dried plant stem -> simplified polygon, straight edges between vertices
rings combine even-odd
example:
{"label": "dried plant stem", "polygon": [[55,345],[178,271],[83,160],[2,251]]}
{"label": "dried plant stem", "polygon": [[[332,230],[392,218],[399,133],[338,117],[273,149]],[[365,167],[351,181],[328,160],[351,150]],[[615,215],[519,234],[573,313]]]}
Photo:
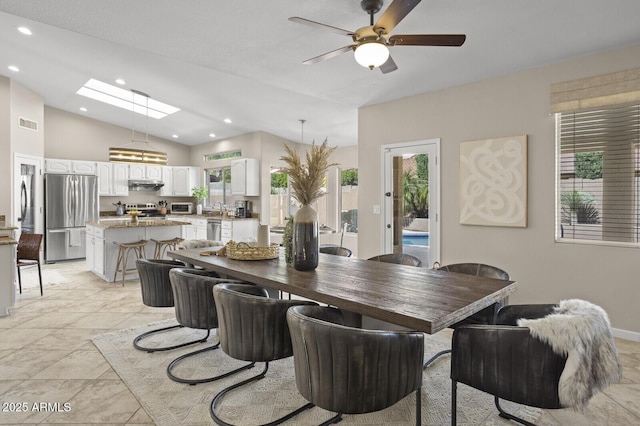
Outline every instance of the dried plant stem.
{"label": "dried plant stem", "polygon": [[301,204],[309,204],[323,195],[322,188],[326,173],[329,167],[337,165],[337,163],[329,163],[329,157],[336,148],[329,148],[326,140],[320,145],[312,144],[305,156],[306,164],[303,163],[301,158],[297,151],[285,143],[284,146],[287,154],[280,159],[286,163],[293,195]]}

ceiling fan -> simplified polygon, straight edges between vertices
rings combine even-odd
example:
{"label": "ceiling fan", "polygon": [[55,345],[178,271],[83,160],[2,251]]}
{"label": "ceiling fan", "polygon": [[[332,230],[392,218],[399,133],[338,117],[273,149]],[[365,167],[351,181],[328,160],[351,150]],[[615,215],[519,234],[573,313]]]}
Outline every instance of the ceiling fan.
{"label": "ceiling fan", "polygon": [[353,49],[356,61],[363,66],[373,69],[379,67],[383,74],[397,70],[397,66],[389,53],[389,47],[398,46],[461,46],[467,37],[463,34],[440,34],[434,35],[428,34],[394,35],[390,36],[390,33],[400,21],[406,17],[422,0],[394,0],[374,24],[374,15],[383,7],[383,0],[361,0],[361,7],[370,17],[370,25],[360,28],[354,32],[299,17],[289,17],[290,21],[351,37],[354,43],[306,60],[302,64],[313,64],[334,57]]}

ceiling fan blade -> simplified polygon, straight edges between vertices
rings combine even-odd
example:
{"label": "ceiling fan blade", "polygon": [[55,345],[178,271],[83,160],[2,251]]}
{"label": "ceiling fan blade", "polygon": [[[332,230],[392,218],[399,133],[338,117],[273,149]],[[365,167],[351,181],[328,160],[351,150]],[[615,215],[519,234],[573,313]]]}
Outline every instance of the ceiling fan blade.
{"label": "ceiling fan blade", "polygon": [[379,18],[374,26],[374,31],[383,27],[388,35],[398,23],[403,19],[419,4],[421,0],[394,0]]}
{"label": "ceiling fan blade", "polygon": [[304,61],[303,64],[307,65],[312,64],[332,58],[353,49],[355,45],[349,45],[323,54],[309,59]]}
{"label": "ceiling fan blade", "polygon": [[393,35],[387,40],[391,46],[398,45],[425,46],[452,46],[457,47],[463,45],[466,39],[466,35],[462,34],[441,34],[433,35],[422,34],[418,35]]}
{"label": "ceiling fan blade", "polygon": [[386,62],[382,64],[379,68],[383,74],[389,73],[398,69],[398,68],[391,56],[389,56]]}
{"label": "ceiling fan blade", "polygon": [[345,35],[351,37],[354,33],[351,31],[346,30],[332,26],[320,23],[303,18],[299,17],[290,17],[289,21],[309,26],[322,30],[327,30],[338,34]]}

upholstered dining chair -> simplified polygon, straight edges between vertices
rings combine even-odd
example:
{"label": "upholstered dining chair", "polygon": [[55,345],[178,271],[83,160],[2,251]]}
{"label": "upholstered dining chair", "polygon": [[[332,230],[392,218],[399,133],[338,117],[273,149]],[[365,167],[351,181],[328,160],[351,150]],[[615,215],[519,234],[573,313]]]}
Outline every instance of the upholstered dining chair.
{"label": "upholstered dining chair", "polygon": [[43,288],[40,259],[40,248],[43,236],[42,234],[24,233],[23,231],[20,235],[17,247],[17,270],[20,295],[22,292],[21,274],[20,267],[27,266],[37,265],[40,289],[41,296],[43,293]]}
{"label": "upholstered dining chair", "polygon": [[335,308],[315,306],[296,306],[289,309],[287,315],[293,346],[295,375],[297,389],[308,402],[337,414],[322,425],[340,422],[343,414],[362,414],[381,410],[393,405],[412,393],[416,393],[416,425],[421,425],[421,404],[422,362],[424,354],[424,333],[409,331],[393,331],[360,329],[342,325],[342,314]]}
{"label": "upholstered dining chair", "polygon": [[319,249],[320,253],[349,257],[352,255],[352,251],[349,249],[345,247],[337,246],[330,246],[322,247],[322,245]]}
{"label": "upholstered dining chair", "polygon": [[422,266],[422,261],[416,257],[408,254],[398,253],[393,253],[391,254],[384,254],[371,257],[367,260],[375,261],[400,264],[404,265],[420,267]]}
{"label": "upholstered dining chair", "polygon": [[548,409],[573,407],[582,411],[594,395],[609,385],[620,382],[622,375],[622,369],[613,334],[607,314],[602,308],[584,300],[569,299],[560,301],[559,305],[509,305],[498,310],[496,325],[472,325],[462,326],[454,330],[452,345],[451,372],[452,388],[452,425],[456,424],[456,389],[459,382],[493,395],[495,404],[500,416],[528,426],[533,424],[503,410],[499,403],[499,398],[530,406]]}
{"label": "upholstered dining chair", "polygon": [[[258,374],[222,390],[213,398],[210,408],[211,417],[219,425],[230,426],[218,416],[217,409],[224,396],[235,389],[265,377],[270,361],[287,358],[293,356],[293,350],[286,315],[288,309],[293,306],[303,305],[308,306],[317,306],[316,302],[269,298],[267,290],[256,285],[222,283],[213,287],[213,295],[218,310],[220,343],[222,350],[231,357],[238,360],[264,363],[264,369]],[[279,424],[312,407],[314,404],[307,404],[267,424],[272,425]]]}
{"label": "upholstered dining chair", "polygon": [[[142,300],[144,305],[152,307],[174,307],[174,297],[169,275],[169,271],[174,268],[184,268],[185,266],[182,262],[160,259],[137,259],[136,266],[140,281]],[[209,336],[207,335],[202,338],[172,345],[166,346],[143,346],[139,343],[144,339],[157,333],[161,333],[170,330],[185,327],[179,324],[169,326],[155,329],[141,334],[134,338],[133,345],[136,349],[150,353],[154,352],[171,350],[198,343],[205,342]],[[212,276],[218,276],[215,273],[211,273]]]}
{"label": "upholstered dining chair", "polygon": [[[214,272],[198,269],[174,268],[169,271],[169,275],[172,289],[177,322],[182,326],[195,329],[206,330],[206,336],[202,339],[207,340],[210,335],[211,329],[217,329],[219,325],[218,316],[212,291],[215,285],[224,282],[232,282],[241,283],[241,281],[219,278]],[[205,378],[185,378],[177,376],[174,371],[179,364],[186,359],[219,348],[220,342],[210,346],[184,354],[174,359],[167,367],[167,374],[170,379],[177,382],[192,385],[209,382],[221,379],[253,366],[253,364],[249,364],[219,375]]]}
{"label": "upholstered dining chair", "polygon": [[[478,263],[456,263],[438,267],[437,270],[459,273],[464,274],[504,280],[509,280],[509,274],[503,270],[494,266]],[[507,299],[504,299],[499,302],[491,305],[459,322],[449,326],[454,329],[462,325],[477,324],[494,324],[496,314],[499,308],[507,304]],[[425,369],[438,358],[443,355],[451,353],[450,348],[437,353],[424,363]]]}

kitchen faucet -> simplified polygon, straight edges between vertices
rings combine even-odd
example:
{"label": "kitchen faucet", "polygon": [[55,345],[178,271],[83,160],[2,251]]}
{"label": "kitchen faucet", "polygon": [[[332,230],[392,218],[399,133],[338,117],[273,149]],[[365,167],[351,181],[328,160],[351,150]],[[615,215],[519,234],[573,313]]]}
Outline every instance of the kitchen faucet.
{"label": "kitchen faucet", "polygon": [[217,205],[219,205],[220,207],[219,213],[220,211],[220,216],[223,216],[223,206],[222,202],[218,201],[216,201],[213,205],[213,210],[215,211],[216,204]]}

